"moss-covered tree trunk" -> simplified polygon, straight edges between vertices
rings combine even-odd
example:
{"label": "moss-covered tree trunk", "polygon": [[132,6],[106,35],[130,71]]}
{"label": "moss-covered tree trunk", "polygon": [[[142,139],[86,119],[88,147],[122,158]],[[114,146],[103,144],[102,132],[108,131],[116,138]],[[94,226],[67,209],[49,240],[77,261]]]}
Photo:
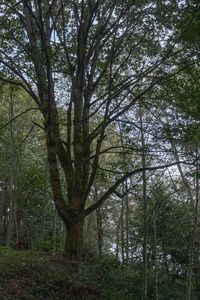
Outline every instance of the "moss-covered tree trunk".
{"label": "moss-covered tree trunk", "polygon": [[66,225],[66,229],[67,233],[64,251],[64,255],[67,257],[80,259],[82,255],[83,241],[83,235],[84,217],[82,216],[78,217],[80,218],[75,218],[74,222],[69,223]]}

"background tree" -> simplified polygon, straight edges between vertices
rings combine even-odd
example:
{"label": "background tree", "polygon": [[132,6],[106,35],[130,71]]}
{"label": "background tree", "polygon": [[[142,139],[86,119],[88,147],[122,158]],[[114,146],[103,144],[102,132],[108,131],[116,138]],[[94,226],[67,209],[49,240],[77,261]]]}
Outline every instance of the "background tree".
{"label": "background tree", "polygon": [[[51,250],[53,243],[53,234],[50,238],[50,232],[53,233],[52,218],[54,214],[54,208],[46,165],[46,161],[44,137],[44,130],[36,125],[40,121],[41,117],[32,100],[23,89],[8,85],[2,85],[1,88],[1,150],[0,154],[1,186],[0,194],[1,204],[0,210],[1,218],[1,224],[0,228],[1,244],[14,247],[19,243],[23,248],[23,243],[30,247],[41,249]],[[61,231],[63,235],[63,226],[59,227],[61,222],[57,222],[57,233],[55,240],[59,249],[63,243],[59,237]]]}

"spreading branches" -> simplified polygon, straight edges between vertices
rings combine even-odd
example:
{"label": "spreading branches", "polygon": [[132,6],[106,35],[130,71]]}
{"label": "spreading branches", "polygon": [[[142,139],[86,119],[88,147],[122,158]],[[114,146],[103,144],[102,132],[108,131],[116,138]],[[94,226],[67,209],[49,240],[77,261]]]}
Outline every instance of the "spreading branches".
{"label": "spreading branches", "polygon": [[100,206],[108,199],[111,194],[115,192],[118,186],[124,182],[129,178],[136,174],[141,173],[145,171],[152,171],[159,170],[167,168],[174,166],[178,164],[181,164],[194,165],[195,161],[200,158],[199,157],[192,162],[180,161],[177,163],[178,162],[173,162],[168,164],[152,167],[139,168],[134,170],[130,172],[128,172],[115,182],[104,194],[98,201],[89,207],[85,210],[85,214],[86,216],[93,212],[95,210]]}

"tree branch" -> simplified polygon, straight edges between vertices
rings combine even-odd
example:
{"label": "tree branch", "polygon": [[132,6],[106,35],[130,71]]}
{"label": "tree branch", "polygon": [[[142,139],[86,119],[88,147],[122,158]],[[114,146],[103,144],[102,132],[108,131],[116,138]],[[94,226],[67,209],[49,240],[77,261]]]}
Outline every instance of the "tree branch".
{"label": "tree branch", "polygon": [[39,108],[30,108],[25,111],[21,113],[12,119],[1,127],[0,126],[0,131],[2,129],[11,123],[19,117],[24,114],[31,110],[39,110]]}
{"label": "tree branch", "polygon": [[[115,192],[116,188],[128,178],[129,178],[132,176],[141,172],[148,171],[160,170],[166,168],[173,166],[174,166],[181,163],[182,164],[193,165],[194,163],[197,159],[194,159],[196,160],[191,163],[192,162],[181,161],[177,163],[178,162],[174,162],[172,163],[159,166],[142,168],[135,169],[134,171],[130,172],[127,173],[114,183],[104,194],[98,201],[89,207],[84,211],[85,215],[86,216],[90,214],[105,202],[111,194]],[[198,158],[199,160],[199,157]]]}

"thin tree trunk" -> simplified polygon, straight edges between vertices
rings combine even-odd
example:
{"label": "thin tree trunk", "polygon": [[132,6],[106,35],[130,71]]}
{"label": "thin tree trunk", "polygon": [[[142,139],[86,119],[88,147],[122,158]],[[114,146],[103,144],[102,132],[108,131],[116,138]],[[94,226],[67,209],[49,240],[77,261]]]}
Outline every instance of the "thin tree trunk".
{"label": "thin tree trunk", "polygon": [[[147,213],[148,215],[147,206],[147,187],[146,176],[146,172],[145,169],[142,173],[143,187],[143,292],[144,298],[147,298],[148,290],[148,263],[147,252],[148,232],[148,224]],[[144,152],[145,146],[145,141],[143,131],[142,112],[140,108],[140,116],[141,136],[141,145],[143,150],[142,153],[142,168],[144,168],[146,167],[146,163],[145,150]]]}
{"label": "thin tree trunk", "polygon": [[195,283],[196,287],[195,292],[198,300],[200,299],[200,289],[199,274],[199,269],[198,271],[199,265],[199,259],[197,256],[196,259],[198,261],[194,261],[194,269],[195,279]]}
{"label": "thin tree trunk", "polygon": [[[170,140],[171,142],[172,148],[174,151],[174,156],[176,160],[178,169],[183,182],[188,192],[191,207],[194,212],[194,217],[193,230],[191,244],[190,249],[189,264],[187,273],[186,294],[186,300],[190,300],[191,298],[191,292],[192,276],[194,265],[195,242],[196,241],[197,229],[199,221],[198,211],[199,197],[199,181],[197,177],[196,180],[196,197],[193,197],[193,193],[189,183],[185,177],[181,166],[179,163],[179,158],[177,149],[171,135],[169,135]],[[196,168],[197,174],[198,172],[198,163],[197,161]],[[167,119],[168,127],[169,125],[168,121]],[[198,152],[198,151],[197,149],[196,152]],[[198,155],[198,153],[197,153],[197,157]]]}
{"label": "thin tree trunk", "polygon": [[[197,176],[196,179],[196,195],[195,212],[195,216],[194,221],[192,238],[190,250],[190,255],[188,271],[187,284],[186,300],[190,300],[191,298],[191,293],[192,279],[192,275],[194,267],[194,263],[195,247],[197,233],[198,225],[198,216],[199,198],[199,180]],[[196,164],[196,172],[198,175],[199,170],[198,165],[198,161]],[[197,152],[197,158],[198,156],[198,150]]]}
{"label": "thin tree trunk", "polygon": [[121,226],[121,247],[122,263],[122,274],[124,278],[124,267],[125,257],[124,246],[125,242],[124,235],[124,200],[122,197],[121,209],[120,224],[121,222],[120,226],[121,224],[120,228]]}
{"label": "thin tree trunk", "polygon": [[0,206],[0,245],[3,244],[3,216],[4,212],[5,198],[5,176],[4,169],[1,174],[1,183],[2,181],[1,189]]}
{"label": "thin tree trunk", "polygon": [[120,228],[120,223],[119,221],[117,225],[116,240],[116,259],[119,260],[119,242]]}
{"label": "thin tree trunk", "polygon": [[[98,245],[99,257],[102,258],[102,254],[103,238],[103,230],[101,214],[101,206],[97,208],[96,212],[97,228],[97,237],[98,237],[97,241]],[[94,180],[95,194],[95,201],[98,201],[97,188],[96,183]]]}
{"label": "thin tree trunk", "polygon": [[125,200],[126,208],[126,261],[128,267],[129,259],[129,203],[128,194],[127,183],[127,179],[125,183],[126,191],[126,196]]}
{"label": "thin tree trunk", "polygon": [[156,296],[156,300],[160,299],[159,298],[159,291],[158,289],[159,283],[158,270],[159,272],[158,263],[158,258],[157,241],[157,236],[156,221],[156,217],[155,210],[154,208],[153,215],[153,219],[154,235],[155,251],[155,286]]}
{"label": "thin tree trunk", "polygon": [[3,193],[3,185],[2,183],[2,188],[0,202],[0,245],[2,245],[3,237],[3,218],[4,204],[5,200],[3,199],[5,199]]}
{"label": "thin tree trunk", "polygon": [[[10,123],[10,140],[11,164],[10,185],[10,206],[8,223],[6,239],[6,246],[9,247],[10,245],[11,240],[13,232],[13,226],[15,225],[16,237],[16,241],[17,243],[19,238],[18,233],[17,212],[16,194],[16,190],[17,178],[16,179],[17,174],[16,159],[14,147],[14,140],[13,125],[11,121]],[[12,120],[14,115],[13,110],[13,95],[11,91],[10,93],[10,106],[9,119]]]}
{"label": "thin tree trunk", "polygon": [[57,213],[55,209],[54,214],[54,222],[53,237],[53,252],[54,256],[56,253],[57,244],[56,246],[57,242],[56,244],[57,236]]}
{"label": "thin tree trunk", "polygon": [[96,213],[97,219],[97,223],[98,239],[98,243],[99,257],[102,258],[102,250],[103,234],[102,221],[101,216],[101,212],[100,208],[101,207],[97,208]]}
{"label": "thin tree trunk", "polygon": [[59,234],[60,232],[60,236],[59,239],[60,237],[60,241],[61,249],[62,253],[64,253],[65,244],[66,238],[66,229],[65,225],[64,225],[62,220],[60,220],[60,229]]}
{"label": "thin tree trunk", "polygon": [[44,237],[45,223],[45,212],[47,197],[47,192],[48,176],[48,162],[46,159],[46,165],[45,178],[45,182],[44,193],[42,205],[41,221],[42,225],[41,226],[41,233],[42,241],[44,241]]}
{"label": "thin tree trunk", "polygon": [[[126,255],[126,263],[128,266],[129,258],[129,207],[128,190],[128,185],[127,178],[123,184],[123,194],[125,194],[125,206],[126,220],[125,218],[126,226],[126,245],[125,249]],[[122,130],[119,122],[120,134],[120,136],[122,148],[123,154],[123,164],[124,164],[123,168],[124,173],[127,173],[128,171],[127,166],[126,155],[124,149],[124,144]]]}
{"label": "thin tree trunk", "polygon": [[165,284],[166,288],[169,286],[170,282],[170,275],[168,263],[169,260],[167,258],[167,251],[166,247],[165,242],[166,241],[162,240],[162,249],[164,264],[165,268],[165,272],[167,276],[167,281],[166,279]]}
{"label": "thin tree trunk", "polygon": [[192,276],[194,265],[194,258],[195,248],[195,244],[197,229],[198,219],[196,215],[195,217],[193,231],[192,240],[190,248],[189,266],[188,267],[187,285],[186,300],[190,300],[191,298],[191,290],[192,280]]}

